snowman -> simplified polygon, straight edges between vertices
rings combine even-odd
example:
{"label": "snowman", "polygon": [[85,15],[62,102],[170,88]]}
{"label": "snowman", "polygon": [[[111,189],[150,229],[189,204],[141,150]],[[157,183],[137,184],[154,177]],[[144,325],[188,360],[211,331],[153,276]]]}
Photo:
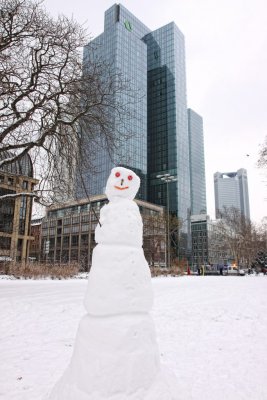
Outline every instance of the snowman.
{"label": "snowman", "polygon": [[143,225],[137,204],[133,200],[140,186],[140,178],[132,171],[125,168],[119,167],[112,170],[107,182],[106,191],[109,203],[101,209],[100,222],[95,231],[95,240],[98,244],[93,252],[92,267],[89,276],[87,293],[85,299],[85,307],[90,315],[105,315],[141,312],[148,312],[152,306],[152,292],[150,272],[142,248]]}
{"label": "snowman", "polygon": [[142,235],[143,227],[138,205],[133,201],[140,185],[140,178],[132,171],[122,167],[116,167],[111,170],[106,187],[106,192],[109,202],[100,211],[100,221],[95,232],[95,240],[97,244],[93,252],[92,263],[84,303],[87,313],[82,319],[78,329],[73,353],[69,366],[51,393],[49,400],[179,400],[176,378],[161,366],[154,325],[153,321],[149,313],[152,307],[153,299],[150,271],[144,256],[142,245]]}

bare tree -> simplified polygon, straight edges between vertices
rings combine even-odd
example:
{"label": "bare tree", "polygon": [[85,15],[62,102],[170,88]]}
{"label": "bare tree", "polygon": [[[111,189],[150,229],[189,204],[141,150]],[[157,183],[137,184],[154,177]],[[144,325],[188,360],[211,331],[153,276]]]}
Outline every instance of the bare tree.
{"label": "bare tree", "polygon": [[222,218],[217,225],[217,233],[219,237],[221,249],[233,258],[238,265],[249,266],[257,251],[258,245],[258,234],[255,226],[251,222],[251,221],[243,216],[239,210],[234,207],[226,208],[225,206],[222,212]]}
{"label": "bare tree", "polygon": [[[169,255],[170,265],[173,265],[179,255],[184,257],[186,252],[186,242],[185,235],[182,229],[184,221],[180,219],[174,214],[168,214],[165,212],[161,215],[146,217],[144,220],[144,248],[145,254],[151,265],[160,263],[158,259],[161,247],[165,249],[165,259],[164,261],[167,265],[168,251]],[[168,240],[168,234],[167,230],[169,226],[169,243]]]}
{"label": "bare tree", "polygon": [[[261,146],[259,153],[259,158],[257,162],[257,166],[265,171],[265,179],[267,176],[267,135],[266,134],[265,139],[264,143]],[[267,181],[266,179],[262,182],[264,182],[265,186],[267,186]],[[267,200],[267,198],[264,199]]]}
{"label": "bare tree", "polygon": [[267,136],[266,134],[265,140],[261,147],[259,154],[258,165],[261,168],[267,168]]}
{"label": "bare tree", "polygon": [[151,267],[158,266],[163,266],[166,262],[166,221],[165,214],[161,214],[157,213],[156,215],[143,215],[144,227],[144,241],[143,246],[145,255],[148,262]]}
{"label": "bare tree", "polygon": [[[123,122],[130,118],[130,109],[126,103],[113,100],[119,98],[118,94],[127,93],[128,102],[135,101],[129,85],[119,73],[101,59],[91,58],[83,64],[81,49],[89,40],[84,28],[75,21],[64,16],[60,16],[56,19],[52,19],[37,0],[1,0],[0,17],[0,169],[19,160],[26,154],[30,154],[36,170],[36,174],[39,179],[38,196],[42,195],[45,190],[47,200],[53,200],[54,191],[72,191],[72,178],[74,170],[78,168],[77,159],[82,161],[78,164],[92,169],[92,160],[99,149],[104,147],[109,150],[118,146],[120,141],[131,135],[130,131],[118,131],[118,126],[123,126]],[[114,126],[114,119],[120,119],[122,123]],[[84,146],[84,142],[90,143],[90,147]],[[95,51],[91,45],[91,55]]]}

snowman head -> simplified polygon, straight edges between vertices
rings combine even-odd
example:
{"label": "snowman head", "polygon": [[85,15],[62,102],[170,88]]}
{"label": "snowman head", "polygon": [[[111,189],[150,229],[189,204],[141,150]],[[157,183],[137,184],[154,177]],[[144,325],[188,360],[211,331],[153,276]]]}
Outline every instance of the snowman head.
{"label": "snowman head", "polygon": [[119,199],[120,198],[126,199],[133,200],[139,188],[140,184],[140,178],[131,170],[127,169],[123,167],[114,167],[111,171],[109,178],[108,178],[105,192],[107,196],[110,201]]}

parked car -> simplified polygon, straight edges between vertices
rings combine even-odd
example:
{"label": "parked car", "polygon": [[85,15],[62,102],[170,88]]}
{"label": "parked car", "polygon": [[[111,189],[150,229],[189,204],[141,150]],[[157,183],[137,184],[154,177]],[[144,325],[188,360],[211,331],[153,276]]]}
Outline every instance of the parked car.
{"label": "parked car", "polygon": [[224,269],[223,275],[238,276],[243,276],[245,275],[245,271],[241,268],[229,266]]}

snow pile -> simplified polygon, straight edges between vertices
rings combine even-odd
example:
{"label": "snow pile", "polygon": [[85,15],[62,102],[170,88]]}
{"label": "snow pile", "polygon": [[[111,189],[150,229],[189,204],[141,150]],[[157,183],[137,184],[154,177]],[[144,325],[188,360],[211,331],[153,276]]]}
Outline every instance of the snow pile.
{"label": "snow pile", "polygon": [[17,278],[12,275],[4,275],[0,274],[0,280],[16,280]]}
{"label": "snow pile", "polygon": [[144,256],[142,246],[142,222],[138,207],[133,200],[139,188],[140,179],[133,171],[119,167],[113,169],[107,183],[106,193],[110,202],[101,209],[100,223],[97,227],[95,237],[98,244],[94,250],[91,270],[88,279],[88,285],[84,303],[88,313],[82,319],[79,326],[72,358],[68,368],[52,392],[50,400],[175,400],[179,398],[175,377],[166,371],[162,371],[153,320],[150,315],[153,302],[153,298],[150,271]]}

